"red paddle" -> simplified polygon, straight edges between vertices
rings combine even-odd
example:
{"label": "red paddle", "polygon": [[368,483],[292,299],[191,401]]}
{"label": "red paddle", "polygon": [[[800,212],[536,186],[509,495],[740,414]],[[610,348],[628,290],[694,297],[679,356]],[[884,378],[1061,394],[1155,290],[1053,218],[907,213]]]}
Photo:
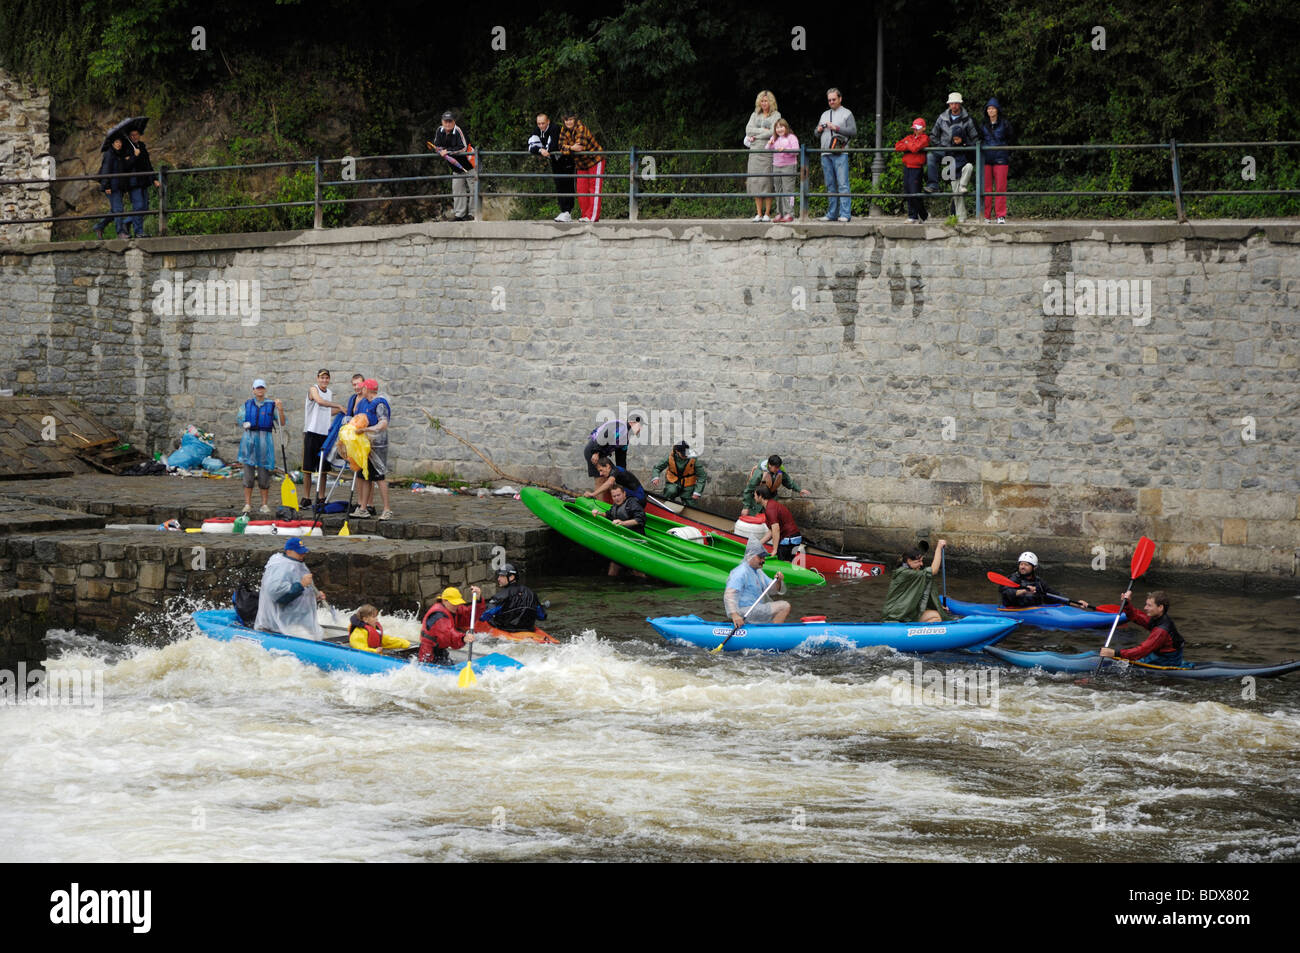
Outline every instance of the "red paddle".
{"label": "red paddle", "polygon": [[[992,571],[987,572],[987,579],[995,584],[1004,587],[1017,588],[1022,588],[1022,585],[1007,577]],[[1048,598],[1058,599],[1072,605],[1076,604],[1076,600],[1071,600],[1066,597],[1048,592],[1041,593]],[[1100,606],[1092,607],[1104,611],[1119,611],[1119,607],[1109,608],[1111,607],[1104,608]]]}
{"label": "red paddle", "polygon": [[[1133,583],[1144,574],[1151,562],[1154,550],[1154,541],[1142,535],[1135,549],[1131,563],[1131,577],[1130,582],[1125,591],[1131,590]],[[1109,647],[1112,638],[1120,618],[1118,611],[1103,648]],[[1121,597],[1121,610],[1124,601]]]}

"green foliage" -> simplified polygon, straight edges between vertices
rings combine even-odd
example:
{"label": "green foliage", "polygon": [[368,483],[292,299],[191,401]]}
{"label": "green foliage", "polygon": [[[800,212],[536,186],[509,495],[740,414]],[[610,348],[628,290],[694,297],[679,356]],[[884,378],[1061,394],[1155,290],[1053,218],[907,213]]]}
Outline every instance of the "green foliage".
{"label": "green foliage", "polygon": [[[293,172],[278,175],[269,190],[251,188],[239,173],[220,173],[173,175],[168,177],[168,232],[174,234],[202,234],[306,229],[313,227],[314,207],[310,205],[275,208],[245,208],[250,205],[314,201],[314,175],[309,169],[299,169]],[[337,201],[344,196],[336,189],[328,186],[322,192],[323,222],[328,228],[342,224],[345,206]],[[220,209],[216,211],[201,211],[205,208]]]}

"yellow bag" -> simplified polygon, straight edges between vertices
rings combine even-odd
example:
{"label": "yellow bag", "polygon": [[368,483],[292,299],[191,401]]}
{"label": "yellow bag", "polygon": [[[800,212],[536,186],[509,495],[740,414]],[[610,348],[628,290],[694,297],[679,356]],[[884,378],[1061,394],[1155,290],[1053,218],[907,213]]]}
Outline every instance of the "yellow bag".
{"label": "yellow bag", "polygon": [[368,418],[363,414],[359,414],[340,427],[338,439],[345,449],[347,459],[352,469],[360,471],[363,479],[368,479],[368,458],[370,451],[370,442],[366,434],[357,430],[368,425]]}

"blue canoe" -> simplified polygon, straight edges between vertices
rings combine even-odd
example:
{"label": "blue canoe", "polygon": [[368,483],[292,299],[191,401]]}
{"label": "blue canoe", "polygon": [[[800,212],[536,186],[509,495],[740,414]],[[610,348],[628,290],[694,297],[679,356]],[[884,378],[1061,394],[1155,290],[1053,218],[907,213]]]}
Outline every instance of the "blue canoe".
{"label": "blue canoe", "polygon": [[[1115,614],[1061,604],[1018,608],[1008,608],[995,604],[966,603],[948,596],[946,604],[950,612],[962,617],[978,616],[983,617],[1013,618],[1027,625],[1049,629],[1109,628],[1115,619]],[[1127,622],[1127,615],[1121,615],[1120,624]]]}
{"label": "blue canoe", "polygon": [[[193,619],[206,636],[223,641],[244,641],[256,643],[270,651],[286,652],[307,663],[328,670],[354,671],[364,674],[377,674],[414,665],[423,670],[437,674],[458,674],[467,663],[444,666],[425,664],[406,658],[358,650],[345,643],[319,641],[256,630],[241,624],[233,609],[194,612]],[[523,667],[521,662],[500,653],[492,653],[474,658],[472,666],[476,674],[489,669],[510,669]]]}
{"label": "blue canoe", "polygon": [[[1300,660],[1293,660],[1273,665],[1224,662],[1192,662],[1180,667],[1160,666],[1122,660],[1106,659],[1102,672],[1129,672],[1137,674],[1192,679],[1228,678],[1249,676],[1258,677],[1277,677],[1300,668]],[[1097,672],[1101,656],[1095,651],[1070,654],[1042,651],[1016,651],[994,646],[986,646],[983,651],[1008,664],[1023,668],[1037,668],[1054,673],[1093,674]]]}
{"label": "blue canoe", "polygon": [[[1002,639],[1019,623],[1015,619],[979,618],[945,623],[843,623],[822,621],[748,624],[740,628],[726,645],[725,651],[755,650],[777,652],[803,647],[816,648],[841,648],[883,646],[906,652],[919,653],[981,647]],[[647,622],[665,639],[713,649],[731,635],[733,628],[729,621],[706,621],[695,615],[649,618]]]}

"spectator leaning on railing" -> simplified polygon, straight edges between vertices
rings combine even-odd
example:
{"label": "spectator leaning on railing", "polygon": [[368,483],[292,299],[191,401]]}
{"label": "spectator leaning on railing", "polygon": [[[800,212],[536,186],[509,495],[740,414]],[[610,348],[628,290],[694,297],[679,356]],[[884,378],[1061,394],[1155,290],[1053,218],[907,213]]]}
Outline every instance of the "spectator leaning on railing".
{"label": "spectator leaning on railing", "polygon": [[851,208],[849,174],[850,157],[846,150],[857,130],[855,120],[851,111],[843,107],[841,93],[837,88],[830,88],[827,92],[828,109],[823,113],[814,133],[820,136],[821,159],[829,205],[827,214],[821,220],[848,223],[851,218]]}
{"label": "spectator leaning on railing", "polygon": [[561,153],[574,158],[579,210],[582,222],[595,222],[599,220],[601,208],[601,194],[605,164],[601,145],[572,110],[564,115],[564,127],[560,134]]}
{"label": "spectator leaning on railing", "polygon": [[[940,114],[933,125],[931,137],[932,145],[944,148],[972,146],[980,137],[973,118],[964,109],[962,96],[958,91],[949,94],[947,109]],[[973,166],[973,153],[957,151],[945,153],[931,152],[928,157],[928,180],[925,190],[932,193],[939,190],[939,168],[943,159],[953,157],[955,164],[955,192],[965,192]]]}
{"label": "spectator leaning on railing", "polygon": [[548,160],[552,172],[560,213],[555,217],[555,222],[570,222],[574,202],[575,183],[574,176],[574,159],[560,152],[560,130],[549,119],[547,113],[539,113],[536,118],[536,128],[528,143],[528,152]]}
{"label": "spectator leaning on railing", "polygon": [[925,149],[929,146],[930,139],[925,132],[926,124],[924,118],[918,117],[913,121],[911,134],[896,142],[894,150],[901,153],[904,166],[904,190],[907,194],[908,223],[915,224],[925,221],[928,215],[921,193],[922,170],[926,163]]}

